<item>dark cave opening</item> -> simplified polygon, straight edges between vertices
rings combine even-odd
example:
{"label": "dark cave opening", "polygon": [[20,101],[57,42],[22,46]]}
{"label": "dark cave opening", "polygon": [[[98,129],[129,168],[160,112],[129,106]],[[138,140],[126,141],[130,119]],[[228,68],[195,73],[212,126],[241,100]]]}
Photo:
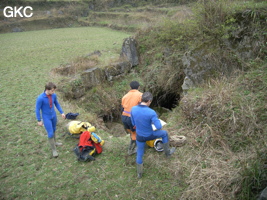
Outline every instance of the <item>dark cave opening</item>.
{"label": "dark cave opening", "polygon": [[153,97],[153,101],[152,101],[151,105],[152,109],[154,107],[162,107],[171,110],[179,105],[180,95],[176,93],[166,93],[162,92]]}
{"label": "dark cave opening", "polygon": [[[180,98],[180,94],[176,93],[173,93],[169,92],[165,93],[164,90],[153,97],[153,100],[150,106],[151,108],[156,110],[157,113],[160,109],[158,108],[163,108],[171,111],[171,110],[179,105]],[[110,110],[110,112],[106,112],[106,113],[99,116],[100,117],[102,118],[105,123],[110,122],[121,122],[121,111],[120,106],[119,104],[117,109]],[[159,115],[162,113],[158,113]]]}

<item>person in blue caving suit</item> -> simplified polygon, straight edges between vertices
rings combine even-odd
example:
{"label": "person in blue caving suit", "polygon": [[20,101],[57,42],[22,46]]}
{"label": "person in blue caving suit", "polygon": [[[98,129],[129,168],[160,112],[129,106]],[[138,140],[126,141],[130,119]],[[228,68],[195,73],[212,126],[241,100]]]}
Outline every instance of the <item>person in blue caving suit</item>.
{"label": "person in blue caving suit", "polygon": [[[137,151],[136,161],[137,165],[137,174],[138,178],[141,178],[143,173],[143,157],[145,149],[146,141],[148,141],[153,140],[158,138],[162,138],[163,147],[165,155],[169,157],[175,152],[175,148],[174,147],[170,148],[169,145],[169,136],[167,131],[161,129],[162,127],[160,120],[158,118],[157,114],[154,110],[149,107],[153,99],[153,95],[149,92],[146,92],[142,94],[141,103],[138,105],[133,107],[131,111],[131,120],[134,127],[135,125],[137,137],[136,135]],[[153,131],[152,125],[153,123],[157,130]]]}
{"label": "person in blue caving suit", "polygon": [[[55,106],[60,113],[63,119],[65,119],[65,115],[57,99],[57,95],[55,94],[56,86],[54,83],[50,82],[45,85],[45,89],[43,93],[42,93],[37,97],[36,104],[36,110],[35,108],[37,122],[39,126],[44,126],[46,130],[48,138],[48,141],[51,147],[53,157],[58,157],[58,153],[56,147],[62,145],[62,143],[56,142],[56,136],[55,132],[56,132],[57,119],[57,115],[55,110]],[[41,110],[41,115],[40,113]]]}

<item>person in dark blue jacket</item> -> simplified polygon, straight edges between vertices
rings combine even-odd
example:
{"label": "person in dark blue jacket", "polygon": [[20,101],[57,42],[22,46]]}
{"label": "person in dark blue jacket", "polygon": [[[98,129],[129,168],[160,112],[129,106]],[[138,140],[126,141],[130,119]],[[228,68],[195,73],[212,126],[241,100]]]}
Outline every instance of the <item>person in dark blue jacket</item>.
{"label": "person in dark blue jacket", "polygon": [[[36,108],[35,110],[36,114],[37,122],[39,126],[44,126],[47,132],[48,137],[48,141],[50,144],[52,151],[53,157],[58,157],[58,153],[55,146],[59,146],[63,144],[61,143],[56,142],[56,134],[55,134],[57,122],[57,117],[55,109],[55,106],[60,113],[63,119],[65,119],[65,115],[57,99],[57,95],[55,94],[56,86],[54,83],[50,82],[45,85],[45,89],[44,92],[40,94],[37,98],[36,103]],[[42,116],[40,113],[41,110]]]}
{"label": "person in dark blue jacket", "polygon": [[[136,135],[137,151],[136,161],[137,165],[137,172],[138,178],[141,178],[143,173],[143,158],[146,142],[146,141],[153,140],[158,138],[162,138],[163,147],[165,155],[168,157],[175,152],[175,147],[169,148],[169,139],[168,134],[166,130],[161,130],[162,126],[160,121],[155,111],[149,107],[153,99],[153,95],[149,92],[145,92],[142,96],[141,103],[138,105],[133,107],[131,111],[131,117],[132,123],[136,128],[137,137]],[[153,123],[157,130],[153,131],[152,125]]]}

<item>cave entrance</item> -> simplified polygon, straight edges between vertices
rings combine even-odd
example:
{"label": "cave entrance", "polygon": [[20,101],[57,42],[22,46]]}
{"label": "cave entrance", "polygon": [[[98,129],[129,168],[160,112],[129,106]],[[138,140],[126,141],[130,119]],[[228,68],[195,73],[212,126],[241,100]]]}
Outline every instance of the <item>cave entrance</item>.
{"label": "cave entrance", "polygon": [[[171,111],[171,110],[179,105],[180,98],[180,94],[176,93],[167,92],[161,91],[161,92],[154,96],[153,99],[153,100],[150,106],[152,109],[156,110],[159,115],[160,115],[166,112],[167,111]],[[111,111],[106,113],[100,116],[102,117],[102,118],[105,123],[110,122],[121,122],[121,115],[120,106],[118,103],[118,107],[117,109],[109,110]]]}
{"label": "cave entrance", "polygon": [[165,108],[169,110],[171,110],[176,107],[178,106],[180,98],[180,94],[174,93],[169,93],[171,92],[166,93],[163,91],[157,94],[157,95],[153,97],[153,102],[152,100],[151,106],[152,108],[156,107],[160,107]]}

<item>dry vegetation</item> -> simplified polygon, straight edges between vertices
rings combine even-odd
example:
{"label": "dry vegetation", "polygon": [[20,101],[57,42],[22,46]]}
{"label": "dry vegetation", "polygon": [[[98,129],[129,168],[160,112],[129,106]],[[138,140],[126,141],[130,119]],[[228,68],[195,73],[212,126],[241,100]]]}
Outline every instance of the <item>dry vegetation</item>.
{"label": "dry vegetation", "polygon": [[81,72],[85,71],[86,70],[97,66],[99,62],[99,56],[97,55],[92,55],[94,56],[78,57],[74,59],[74,60],[67,64],[63,64],[59,67],[52,69],[52,73],[57,73],[66,76],[71,76],[75,77],[75,75],[77,75]]}
{"label": "dry vegetation", "polygon": [[[186,181],[189,187],[184,191],[181,199],[237,199],[254,199],[253,195],[259,193],[267,184],[266,179],[267,175],[266,170],[266,124],[261,122],[264,114],[266,120],[266,105],[262,105],[263,100],[266,96],[261,89],[258,91],[253,83],[255,77],[261,77],[261,87],[266,89],[266,69],[263,68],[255,72],[255,76],[245,75],[241,73],[241,75],[227,79],[213,80],[199,88],[192,89],[190,93],[182,98],[180,107],[175,110],[180,113],[173,114],[170,120],[173,124],[177,123],[172,129],[172,134],[184,134],[188,140],[188,144],[179,150],[181,165],[185,167],[185,171],[188,175]],[[261,110],[257,110],[261,103]],[[176,126],[178,130],[173,130]]]}

